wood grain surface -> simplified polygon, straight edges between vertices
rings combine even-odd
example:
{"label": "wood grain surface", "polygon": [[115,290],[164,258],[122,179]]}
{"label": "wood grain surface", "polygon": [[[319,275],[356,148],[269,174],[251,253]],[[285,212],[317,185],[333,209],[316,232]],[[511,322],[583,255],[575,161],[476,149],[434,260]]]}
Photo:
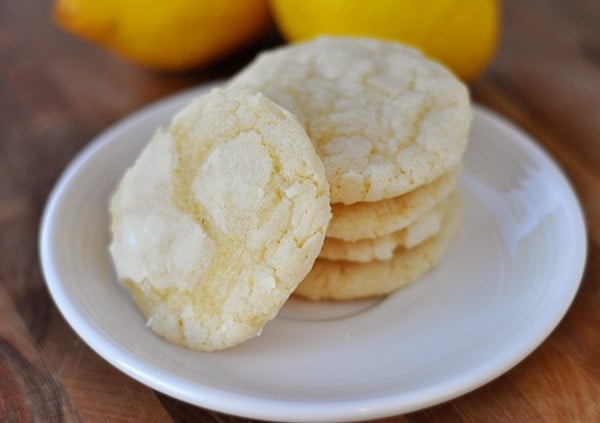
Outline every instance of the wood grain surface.
{"label": "wood grain surface", "polygon": [[[138,108],[164,96],[195,85],[231,75],[252,58],[259,50],[282,42],[274,31],[260,43],[208,69],[183,75],[154,74],[127,63],[102,50],[62,32],[50,19],[50,1],[19,0],[0,2],[0,421],[16,422],[98,422],[183,422],[187,421],[248,422],[252,420],[224,415],[183,403],[145,387],[109,365],[81,341],[62,318],[46,290],[40,267],[37,249],[39,220],[48,194],[61,171],[82,147],[101,130]],[[596,0],[508,0],[503,3],[502,39],[496,58],[484,75],[471,86],[474,99],[503,115],[531,134],[551,153],[570,178],[584,206],[589,232],[589,258],[582,285],[567,315],[548,339],[515,368],[479,389],[444,404],[402,416],[389,417],[379,422],[600,422],[600,2]]]}

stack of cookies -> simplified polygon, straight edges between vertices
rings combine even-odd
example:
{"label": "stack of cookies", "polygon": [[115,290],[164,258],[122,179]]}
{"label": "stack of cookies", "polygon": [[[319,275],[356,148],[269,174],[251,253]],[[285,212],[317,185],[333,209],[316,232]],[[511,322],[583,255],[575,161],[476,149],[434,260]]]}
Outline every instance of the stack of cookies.
{"label": "stack of cookies", "polygon": [[192,349],[208,351],[230,347],[259,334],[292,294],[312,299],[353,299],[387,294],[421,276],[441,259],[460,223],[460,202],[454,191],[471,117],[468,91],[449,71],[418,52],[395,43],[356,38],[325,38],[265,53],[233,79],[226,89],[216,89],[198,98],[175,115],[167,128],[160,128],[119,183],[110,203],[112,240],[109,248],[119,280],[128,288],[152,330],[169,341]]}
{"label": "stack of cookies", "polygon": [[329,185],[333,217],[329,224],[322,249],[311,271],[294,293],[310,299],[353,299],[387,294],[416,279],[438,263],[460,223],[461,207],[455,186],[466,145],[471,116],[470,103],[467,88],[445,68],[414,50],[395,43],[353,38],[322,38],[311,42],[290,46],[264,53],[232,80],[230,87],[259,91],[294,114],[304,126],[324,164]]}

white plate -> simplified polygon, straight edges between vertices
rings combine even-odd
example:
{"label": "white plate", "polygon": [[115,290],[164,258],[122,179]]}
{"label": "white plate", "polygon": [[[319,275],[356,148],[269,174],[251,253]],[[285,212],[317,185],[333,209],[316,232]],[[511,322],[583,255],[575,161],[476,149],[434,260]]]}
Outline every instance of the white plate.
{"label": "white plate", "polygon": [[460,187],[466,206],[465,222],[450,251],[439,267],[421,280],[380,301],[351,304],[313,304],[291,299],[277,318],[268,324],[262,335],[234,348],[216,353],[193,352],[165,342],[147,329],[140,313],[116,280],[107,250],[109,239],[108,199],[115,185],[159,124],[166,124],[174,112],[207,87],[203,87],[166,99],[127,118],[93,140],[66,169],[48,200],[41,228],[40,251],[44,274],[52,297],[70,325],[96,352],[128,375],[157,390],[190,403],[228,413],[260,419],[295,421],[346,421],[380,417],[412,411],[457,397],[495,378],[524,358],[547,337],[564,315],[578,288],[586,259],[586,235],[581,211],[572,189],[557,166],[531,139],[491,112],[477,107]]}

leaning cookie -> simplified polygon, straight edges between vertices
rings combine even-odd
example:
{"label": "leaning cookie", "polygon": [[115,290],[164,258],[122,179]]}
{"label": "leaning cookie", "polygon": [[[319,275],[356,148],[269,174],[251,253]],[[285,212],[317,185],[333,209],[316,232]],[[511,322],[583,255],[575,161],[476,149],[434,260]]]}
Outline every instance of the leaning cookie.
{"label": "leaning cookie", "polygon": [[133,297],[147,318],[148,327],[170,341],[196,350],[215,350],[232,346],[258,334],[267,322],[272,319],[310,269],[321,247],[330,216],[329,191],[322,163],[304,129],[291,114],[260,94],[218,89],[199,98],[176,115],[168,129],[157,132],[118,186],[111,203],[112,233],[111,253],[119,279],[131,290]]}
{"label": "leaning cookie", "polygon": [[451,199],[443,201],[420,217],[413,223],[397,232],[379,237],[362,239],[355,241],[346,241],[334,238],[326,237],[318,258],[332,260],[341,260],[357,262],[366,262],[374,260],[387,260],[392,258],[395,250],[399,248],[410,249],[438,233],[440,229],[442,220],[451,201]]}
{"label": "leaning cookie", "polygon": [[392,259],[385,261],[376,260],[364,263],[318,259],[310,272],[293,294],[313,300],[327,299],[338,300],[347,300],[386,295],[416,280],[434,267],[443,257],[459,227],[462,220],[462,204],[457,194],[453,195],[439,233],[411,249],[402,249],[396,252]]}
{"label": "leaning cookie", "polygon": [[465,149],[471,117],[470,99],[467,89],[450,71],[415,50],[397,43],[364,38],[341,38],[324,38],[287,46],[262,54],[231,81],[231,86],[248,88],[263,92],[267,96],[296,115],[305,127],[323,161],[331,190],[331,202],[349,204],[364,201],[377,201],[402,195],[421,185],[429,183],[458,165]]}

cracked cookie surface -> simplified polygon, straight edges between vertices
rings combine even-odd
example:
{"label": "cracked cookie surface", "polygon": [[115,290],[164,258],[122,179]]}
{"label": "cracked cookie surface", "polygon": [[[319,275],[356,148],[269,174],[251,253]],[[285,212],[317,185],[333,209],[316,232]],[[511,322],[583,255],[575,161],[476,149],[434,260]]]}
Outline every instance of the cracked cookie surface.
{"label": "cracked cookie surface", "polygon": [[362,201],[377,201],[398,196],[433,180],[459,164],[465,148],[471,117],[470,101],[466,87],[445,68],[414,50],[396,43],[369,39],[340,37],[336,38],[321,38],[313,41],[287,46],[263,54],[231,80],[230,86],[258,90],[296,115],[307,131],[324,163],[330,187],[332,203],[350,204]]}
{"label": "cracked cookie surface", "polygon": [[148,325],[157,333],[172,342],[197,350],[213,350],[229,347],[256,335],[276,313],[310,269],[321,247],[330,216],[329,191],[323,165],[304,129],[294,116],[262,95],[236,90],[217,89],[197,99],[177,114],[167,129],[159,130],[121,181],[111,201],[112,239],[110,250],[118,276],[148,319]]}

